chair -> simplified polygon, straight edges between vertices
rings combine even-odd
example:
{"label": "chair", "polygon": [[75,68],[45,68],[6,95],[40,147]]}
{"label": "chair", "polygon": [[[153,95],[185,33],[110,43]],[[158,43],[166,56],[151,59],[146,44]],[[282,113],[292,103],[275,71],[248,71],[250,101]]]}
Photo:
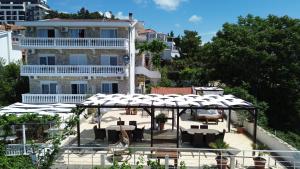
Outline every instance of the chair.
{"label": "chair", "polygon": [[129,121],[129,125],[133,125],[133,126],[137,127],[137,121]]}
{"label": "chair", "polygon": [[216,141],[216,135],[211,133],[207,133],[207,135],[205,137],[206,146],[210,147],[209,146],[209,144]]}
{"label": "chair", "polygon": [[115,156],[119,156],[127,154],[131,154],[130,153],[128,150],[129,144],[130,144],[130,140],[128,135],[126,131],[122,129],[122,125],[120,125],[120,136],[119,141],[118,141],[114,144],[109,144],[109,152],[112,152]]}
{"label": "chair", "polygon": [[200,125],[200,129],[208,129],[208,125]]}
{"label": "chair", "polygon": [[204,137],[202,133],[195,133],[193,137],[193,141],[192,142],[194,147],[195,147],[199,148],[204,147]]}
{"label": "chair", "polygon": [[114,130],[108,130],[108,142],[113,143],[117,142],[119,139],[119,132]]}
{"label": "chair", "polygon": [[99,130],[96,125],[95,125],[93,129],[94,129],[95,139],[96,140],[100,139],[103,140],[106,138],[106,130],[102,128],[103,129],[100,128]]}
{"label": "chair", "polygon": [[117,125],[124,125],[126,123],[123,121],[117,121]]}
{"label": "chair", "polygon": [[199,126],[197,125],[191,125],[191,129],[199,129]]}
{"label": "chair", "polygon": [[216,134],[216,139],[224,140],[224,138],[226,130],[224,128],[222,133],[221,131],[217,136]]}
{"label": "chair", "polygon": [[188,142],[188,143],[192,143],[193,139],[193,135],[190,134],[186,131],[182,131],[184,130],[180,129],[181,133],[181,143]]}
{"label": "chair", "polygon": [[144,131],[145,127],[144,127],[140,129],[138,128],[136,128],[133,132],[133,140],[137,142],[137,141],[141,142],[144,137]]}

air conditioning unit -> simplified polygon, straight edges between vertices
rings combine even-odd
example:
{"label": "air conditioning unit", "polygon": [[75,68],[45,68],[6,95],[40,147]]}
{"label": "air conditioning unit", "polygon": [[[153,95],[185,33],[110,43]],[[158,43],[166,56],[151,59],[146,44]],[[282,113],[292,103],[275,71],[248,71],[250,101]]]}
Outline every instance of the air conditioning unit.
{"label": "air conditioning unit", "polygon": [[62,27],[61,30],[61,32],[68,32],[68,27]]}

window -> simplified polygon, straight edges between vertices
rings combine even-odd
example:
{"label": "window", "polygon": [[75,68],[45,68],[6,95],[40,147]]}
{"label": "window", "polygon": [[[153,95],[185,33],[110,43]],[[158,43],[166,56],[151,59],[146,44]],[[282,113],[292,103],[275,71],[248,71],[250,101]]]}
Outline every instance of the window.
{"label": "window", "polygon": [[12,11],[12,15],[17,15],[17,11]]}
{"label": "window", "polygon": [[102,83],[102,87],[101,90],[102,88],[102,93],[105,94],[113,94],[118,93],[118,83]]}
{"label": "window", "polygon": [[4,11],[0,11],[0,15],[4,15]]}
{"label": "window", "polygon": [[87,92],[87,83],[85,82],[77,82],[72,84],[71,83],[72,94],[86,94]]}
{"label": "window", "polygon": [[117,29],[101,29],[100,36],[102,38],[117,38]]}
{"label": "window", "polygon": [[70,55],[69,60],[70,64],[73,65],[87,65],[87,59],[86,55]]}
{"label": "window", "polygon": [[118,65],[118,61],[117,56],[102,56],[100,57],[101,65]]}
{"label": "window", "polygon": [[55,56],[41,56],[40,59],[40,65],[55,65]]}
{"label": "window", "polygon": [[57,94],[57,83],[55,82],[45,82],[47,83],[43,83],[41,84],[42,90],[42,94]]}
{"label": "window", "polygon": [[11,15],[11,11],[6,11],[6,15]]}
{"label": "window", "polygon": [[25,15],[25,13],[26,12],[22,11],[17,12],[20,14],[18,15]]}
{"label": "window", "polygon": [[83,29],[69,29],[69,37],[74,38],[84,38],[85,36],[85,30]]}
{"label": "window", "polygon": [[14,6],[11,8],[16,9],[23,9],[23,6]]}
{"label": "window", "polygon": [[1,6],[1,9],[10,9],[10,6]]}

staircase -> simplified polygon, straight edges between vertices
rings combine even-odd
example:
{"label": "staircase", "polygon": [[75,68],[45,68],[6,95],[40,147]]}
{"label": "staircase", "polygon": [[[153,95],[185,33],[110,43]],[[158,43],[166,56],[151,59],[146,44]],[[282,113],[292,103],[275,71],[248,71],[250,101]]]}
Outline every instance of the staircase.
{"label": "staircase", "polygon": [[145,76],[151,79],[160,79],[161,77],[161,75],[159,71],[152,71],[142,66],[137,66],[135,69],[135,73],[138,74],[144,75]]}

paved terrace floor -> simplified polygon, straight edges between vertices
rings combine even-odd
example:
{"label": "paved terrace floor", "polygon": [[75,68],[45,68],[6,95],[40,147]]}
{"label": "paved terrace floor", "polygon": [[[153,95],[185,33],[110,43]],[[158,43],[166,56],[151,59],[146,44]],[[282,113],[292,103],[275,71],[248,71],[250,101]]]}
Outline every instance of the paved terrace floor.
{"label": "paved terrace floor", "polygon": [[[112,161],[106,151],[102,151],[90,149],[75,151],[64,151],[59,154],[58,158],[52,168],[92,168],[92,166],[100,165],[102,157],[102,162],[105,161],[105,164],[110,164]],[[138,143],[132,143],[130,147],[150,147],[150,117],[146,112],[138,111],[138,115],[126,115],[124,110],[112,109],[103,115],[101,121],[101,128],[105,128],[112,125],[116,125],[119,117],[124,121],[126,126],[131,120],[137,121],[137,127],[141,128],[145,126],[146,131],[145,132],[143,141]],[[254,166],[252,155],[251,148],[252,140],[244,134],[238,134],[233,126],[231,126],[232,129],[230,133],[226,132],[224,140],[232,149],[247,150],[251,150],[249,151],[240,152],[237,156],[241,156],[240,158],[236,158],[236,168],[243,168],[242,166]],[[216,165],[215,157],[217,156],[212,152],[202,152],[196,151],[194,152],[181,152],[180,155],[178,165],[182,160],[187,164],[188,168],[199,168],[198,166],[208,165],[212,166]],[[92,123],[92,116],[87,119],[81,120],[80,130],[81,128],[81,144],[85,147],[107,147],[108,145],[107,140],[101,141],[95,141],[94,136],[93,127],[98,124]],[[194,121],[190,113],[182,115],[179,123],[180,127],[188,129],[192,125],[201,125],[203,122]],[[130,163],[135,164],[138,158],[142,156],[146,160],[151,159],[149,155],[151,151],[141,151],[137,150],[130,158],[126,156],[121,158],[125,159],[128,158]],[[224,128],[227,132],[227,123],[225,119],[224,122],[219,122],[217,125],[209,122],[208,128],[218,130],[221,132]],[[65,146],[77,146],[77,141],[75,136],[71,136],[64,141]],[[176,148],[176,143],[164,143],[160,144],[154,144],[154,147],[172,148]],[[272,158],[267,157],[268,163],[273,168],[284,168]],[[191,148],[191,150],[196,150],[193,146],[186,143],[179,146],[182,148]],[[172,121],[170,119],[165,125],[165,129],[172,129]],[[169,111],[169,118],[173,114]],[[170,160],[171,165],[174,160]],[[176,131],[176,126],[173,130]],[[241,157],[246,155],[246,158]],[[155,113],[159,115],[159,112]]]}

